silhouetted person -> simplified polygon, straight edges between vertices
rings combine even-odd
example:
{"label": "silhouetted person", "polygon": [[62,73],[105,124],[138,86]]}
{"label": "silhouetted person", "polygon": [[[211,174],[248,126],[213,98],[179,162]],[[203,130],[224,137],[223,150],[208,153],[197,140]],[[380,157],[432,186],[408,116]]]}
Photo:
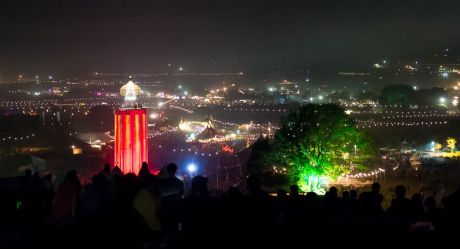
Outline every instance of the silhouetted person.
{"label": "silhouetted person", "polygon": [[410,211],[412,216],[416,218],[420,218],[423,215],[424,211],[423,200],[422,196],[418,193],[416,193],[412,196],[411,201],[411,209]]}
{"label": "silhouetted person", "polygon": [[53,174],[48,174],[43,177],[43,191],[42,195],[43,201],[42,199],[43,205],[43,215],[47,217],[51,216],[53,200],[54,200],[55,191],[53,181],[52,183],[53,178]]}
{"label": "silhouetted person", "polygon": [[110,213],[112,207],[112,198],[111,191],[109,187],[109,182],[103,173],[100,173],[93,176],[92,183],[84,187],[83,191],[81,209],[81,215],[84,217],[93,219],[94,218],[102,218],[107,217]]}
{"label": "silhouetted person", "polygon": [[411,203],[409,199],[405,197],[406,192],[406,188],[402,185],[398,185],[395,189],[395,198],[392,200],[390,210],[391,214],[398,217],[407,217],[410,213],[411,207]]}
{"label": "silhouetted person", "polygon": [[113,178],[114,174],[115,175],[123,176],[123,174],[120,168],[118,167],[120,166],[115,166],[112,170],[111,174]]}
{"label": "silhouetted person", "polygon": [[111,181],[112,180],[111,167],[109,163],[105,163],[104,167],[101,173],[104,174],[104,175],[108,181]]}
{"label": "silhouetted person", "polygon": [[77,201],[78,203],[81,191],[81,184],[79,179],[75,170],[72,170],[67,173],[63,183],[60,184],[56,192],[56,196],[53,205],[53,218],[56,220],[73,217],[76,215]]}
{"label": "silhouetted person", "polygon": [[424,202],[424,219],[430,221],[435,222],[439,219],[440,215],[440,213],[438,209],[436,207],[436,203],[435,198],[431,197],[427,197]]}
{"label": "silhouetted person", "polygon": [[35,172],[31,177],[29,183],[27,187],[24,204],[24,213],[28,218],[37,219],[43,214],[42,198],[43,188],[43,182],[41,177],[39,173]]}
{"label": "silhouetted person", "polygon": [[33,190],[32,181],[32,172],[30,169],[26,169],[23,176],[21,184],[21,195],[22,207],[23,211],[27,214],[32,208],[33,198],[33,193],[32,188]]}
{"label": "silhouetted person", "polygon": [[241,192],[239,188],[232,186],[227,191],[223,196],[222,201],[222,229],[223,229],[222,233],[231,238],[226,241],[228,241],[227,248],[238,248],[239,242],[243,240],[244,233],[243,229],[245,216],[244,218],[245,197]]}
{"label": "silhouetted person", "polygon": [[177,164],[171,163],[166,166],[167,177],[159,180],[159,189],[162,200],[162,211],[164,220],[163,221],[164,226],[167,233],[172,234],[178,231],[179,227],[179,214],[182,203],[184,192],[184,183],[179,179],[175,176],[177,169]]}
{"label": "silhouetted person", "polygon": [[160,192],[162,197],[164,198],[168,198],[175,199],[182,198],[184,193],[184,185],[183,181],[179,179],[175,176],[177,169],[177,165],[173,163],[171,163],[166,166],[167,176],[166,178],[160,179]]}
{"label": "silhouetted person", "polygon": [[249,192],[249,195],[247,196],[258,198],[264,198],[268,197],[267,193],[261,189],[261,182],[259,177],[255,175],[250,175],[247,180],[247,188]]}
{"label": "silhouetted person", "polygon": [[358,195],[356,190],[351,190],[350,193],[350,200],[353,201],[357,201],[357,197]]}
{"label": "silhouetted person", "polygon": [[383,201],[383,197],[380,193],[380,191],[381,187],[379,183],[375,182],[374,182],[371,187],[371,191],[369,192],[364,192],[360,195],[360,199],[363,210],[368,214],[374,215],[383,213],[382,203]]}
{"label": "silhouetted person", "polygon": [[329,211],[336,211],[339,207],[338,191],[336,187],[332,186],[326,194],[325,194],[323,202],[324,206],[325,209]]}
{"label": "silhouetted person", "polygon": [[142,216],[143,220],[148,226],[152,232],[156,233],[161,231],[162,227],[160,222],[161,202],[161,198],[157,189],[157,183],[154,177],[146,177],[146,181],[143,188],[139,190],[134,199],[133,208]]}
{"label": "silhouetted person", "polygon": [[314,209],[318,207],[319,203],[319,199],[318,195],[314,192],[308,192],[305,197],[306,204],[307,208]]}
{"label": "silhouetted person", "polygon": [[187,247],[192,248],[211,248],[212,241],[215,237],[217,220],[216,217],[216,208],[213,200],[210,195],[207,187],[208,179],[205,177],[199,175],[192,178],[191,193],[184,199],[183,216],[183,230]]}
{"label": "silhouetted person", "polygon": [[22,181],[22,187],[24,192],[25,190],[25,188],[29,186],[27,185],[30,184],[32,177],[32,173],[31,169],[26,169],[24,172],[23,180]]}
{"label": "silhouetted person", "polygon": [[299,187],[296,185],[291,185],[290,188],[290,196],[294,197],[298,197],[299,195]]}
{"label": "silhouetted person", "polygon": [[341,207],[343,210],[344,211],[349,212],[351,210],[351,206],[350,195],[349,191],[345,191],[347,190],[343,191],[342,192]]}
{"label": "silhouetted person", "polygon": [[143,183],[145,183],[150,180],[150,179],[152,175],[150,172],[148,165],[146,162],[143,162],[140,170],[138,175],[140,179]]}
{"label": "silhouetted person", "polygon": [[356,190],[350,190],[347,205],[348,211],[352,213],[357,213],[355,212],[359,211],[359,202],[357,198],[358,198],[358,194]]}
{"label": "silhouetted person", "polygon": [[245,227],[247,235],[250,236],[249,241],[249,245],[255,246],[256,244],[261,242],[265,243],[269,244],[270,242],[269,238],[263,241],[260,241],[258,238],[264,234],[270,233],[271,224],[272,208],[270,200],[268,194],[262,190],[261,181],[259,177],[255,175],[250,175],[247,179],[246,185],[249,193],[246,197],[246,214]]}
{"label": "silhouetted person", "polygon": [[115,197],[117,202],[120,206],[118,207],[122,213],[125,213],[132,208],[135,196],[141,188],[142,184],[139,178],[133,173],[128,173],[121,178],[117,180],[117,186],[116,188],[118,193]]}

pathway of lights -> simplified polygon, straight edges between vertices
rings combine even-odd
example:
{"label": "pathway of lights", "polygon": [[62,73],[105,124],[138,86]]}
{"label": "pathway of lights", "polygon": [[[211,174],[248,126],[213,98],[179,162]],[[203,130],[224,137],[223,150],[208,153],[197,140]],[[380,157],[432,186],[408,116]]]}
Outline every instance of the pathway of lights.
{"label": "pathway of lights", "polygon": [[227,111],[242,111],[259,112],[286,112],[289,110],[285,109],[263,109],[245,108],[225,108],[222,110]]}
{"label": "pathway of lights", "polygon": [[423,118],[442,117],[460,117],[460,115],[458,114],[444,113],[446,114],[440,114],[434,113],[436,114],[407,114],[388,116],[384,116],[381,118],[386,119],[393,119],[410,118]]}
{"label": "pathway of lights", "polygon": [[176,127],[171,127],[167,130],[163,131],[155,131],[151,134],[146,137],[149,138],[153,138],[161,136],[166,135],[169,133],[172,133],[177,132],[178,128]]}
{"label": "pathway of lights", "polygon": [[350,174],[346,174],[340,175],[343,177],[347,178],[358,179],[370,177],[380,174],[385,172],[385,169],[379,168],[378,169],[368,172],[362,173]]}
{"label": "pathway of lights", "polygon": [[208,139],[198,140],[198,142],[203,143],[209,144],[212,143],[217,143],[234,141],[239,140],[245,140],[249,139],[250,140],[257,140],[260,136],[260,134],[237,134],[233,133],[222,137],[216,137]]}
{"label": "pathway of lights", "polygon": [[268,127],[275,130],[279,127],[270,123],[255,123],[251,121],[250,122],[250,123],[245,124],[230,122],[213,119],[213,122],[227,126],[232,126],[237,127],[244,126],[250,128],[258,129],[259,128],[268,128]]}
{"label": "pathway of lights", "polygon": [[357,128],[363,128],[384,127],[428,127],[436,125],[445,125],[449,122],[445,121],[436,121],[408,122],[383,122],[368,121],[357,124],[356,125]]}

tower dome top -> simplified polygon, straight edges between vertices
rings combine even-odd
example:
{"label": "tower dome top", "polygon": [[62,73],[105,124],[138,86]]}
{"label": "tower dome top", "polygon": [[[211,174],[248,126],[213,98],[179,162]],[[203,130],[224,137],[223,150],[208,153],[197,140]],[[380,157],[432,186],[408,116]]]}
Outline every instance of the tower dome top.
{"label": "tower dome top", "polygon": [[131,103],[137,100],[137,96],[140,95],[142,89],[131,80],[130,79],[127,83],[120,88],[120,95],[125,97],[124,98],[126,103]]}

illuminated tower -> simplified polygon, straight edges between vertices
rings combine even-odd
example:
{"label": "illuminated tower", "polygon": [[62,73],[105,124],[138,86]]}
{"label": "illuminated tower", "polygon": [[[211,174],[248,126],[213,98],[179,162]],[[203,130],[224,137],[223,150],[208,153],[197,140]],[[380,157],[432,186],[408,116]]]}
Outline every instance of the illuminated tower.
{"label": "illuminated tower", "polygon": [[115,111],[115,122],[114,131],[115,135],[114,152],[114,164],[119,166],[123,173],[134,173],[138,175],[142,162],[148,162],[148,145],[147,140],[148,132],[147,109],[139,107],[136,100],[141,90],[133,81],[129,80],[129,82],[120,88],[120,95],[124,97],[125,103],[123,107]]}

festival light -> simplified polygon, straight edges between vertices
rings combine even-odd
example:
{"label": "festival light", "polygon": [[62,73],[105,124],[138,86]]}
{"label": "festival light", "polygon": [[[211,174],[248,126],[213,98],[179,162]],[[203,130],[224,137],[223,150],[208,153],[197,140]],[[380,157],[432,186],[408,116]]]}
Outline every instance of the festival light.
{"label": "festival light", "polygon": [[129,173],[131,172],[136,174],[139,172],[142,162],[148,162],[148,156],[147,137],[148,133],[147,118],[147,109],[119,109],[115,111],[115,134],[114,157],[114,164],[119,166],[123,173]]}
{"label": "festival light", "polygon": [[298,183],[301,190],[305,192],[314,192],[319,195],[323,195],[326,193],[328,185],[329,185],[330,178],[326,176],[322,175],[318,175],[310,174],[312,175],[305,174],[304,173]]}
{"label": "festival light", "polygon": [[187,171],[192,175],[197,171],[197,167],[194,163],[190,163],[187,167]]}
{"label": "festival light", "polygon": [[151,119],[155,119],[158,118],[159,115],[156,113],[151,113],[150,116]]}
{"label": "festival light", "polygon": [[143,108],[137,108],[136,97],[140,92],[140,88],[131,81],[130,81],[120,89],[120,94],[125,97],[125,108],[117,109],[115,112],[115,120],[114,131],[115,135],[114,150],[114,165],[118,165],[123,173],[133,173],[138,174],[142,163],[144,162],[148,162],[148,146],[147,142],[148,132],[147,109]]}

